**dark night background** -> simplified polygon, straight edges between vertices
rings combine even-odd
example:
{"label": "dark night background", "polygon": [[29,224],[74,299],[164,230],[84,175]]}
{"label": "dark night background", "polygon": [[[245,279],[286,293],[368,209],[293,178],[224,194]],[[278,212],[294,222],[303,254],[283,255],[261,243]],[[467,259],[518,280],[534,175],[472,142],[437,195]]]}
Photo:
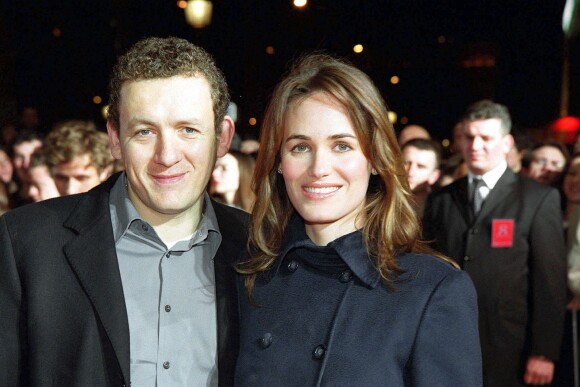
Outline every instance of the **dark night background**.
{"label": "dark night background", "polygon": [[[564,41],[561,22],[565,0],[427,0],[423,1],[405,0],[377,1],[311,0],[305,10],[296,10],[290,0],[214,0],[212,24],[203,30],[197,30],[187,25],[182,9],[178,8],[175,0],[39,0],[23,2],[2,0],[0,11],[0,125],[14,117],[22,106],[31,105],[39,107],[44,128],[59,120],[74,118],[93,119],[103,125],[100,110],[107,101],[108,76],[116,57],[136,41],[146,36],[180,36],[200,45],[213,54],[228,79],[234,100],[239,106],[238,130],[243,137],[254,135],[258,128],[247,124],[250,117],[260,118],[272,87],[283,73],[289,60],[306,51],[323,50],[346,57],[370,75],[382,91],[388,106],[398,114],[397,130],[402,129],[401,117],[409,123],[424,125],[439,139],[450,136],[454,122],[469,103],[484,97],[506,104],[510,108],[515,125],[523,129],[543,128],[560,115],[560,103]],[[571,79],[569,114],[580,115],[580,57],[578,39],[570,41]],[[365,45],[362,54],[354,54],[352,47],[358,43]],[[92,100],[95,95],[101,96],[104,102],[98,106]],[[401,81],[394,86],[389,80],[395,74]],[[266,53],[266,46],[273,46],[274,55]]]}

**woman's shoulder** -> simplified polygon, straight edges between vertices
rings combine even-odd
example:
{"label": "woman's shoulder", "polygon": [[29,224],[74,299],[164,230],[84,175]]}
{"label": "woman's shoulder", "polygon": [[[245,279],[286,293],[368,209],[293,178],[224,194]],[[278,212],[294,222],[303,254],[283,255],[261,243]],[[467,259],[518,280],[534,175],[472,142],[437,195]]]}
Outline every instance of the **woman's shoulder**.
{"label": "woman's shoulder", "polygon": [[441,258],[427,254],[421,253],[404,253],[397,256],[397,262],[402,273],[400,277],[407,279],[419,279],[440,280],[448,276],[459,277],[468,276],[468,274],[456,267],[451,263]]}

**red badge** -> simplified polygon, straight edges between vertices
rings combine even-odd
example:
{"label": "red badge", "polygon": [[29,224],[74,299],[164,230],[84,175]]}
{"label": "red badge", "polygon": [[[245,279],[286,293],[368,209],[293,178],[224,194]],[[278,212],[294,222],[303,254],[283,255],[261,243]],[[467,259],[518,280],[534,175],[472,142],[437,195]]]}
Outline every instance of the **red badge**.
{"label": "red badge", "polygon": [[494,219],[492,222],[492,233],[491,248],[504,248],[513,246],[514,224],[514,219]]}

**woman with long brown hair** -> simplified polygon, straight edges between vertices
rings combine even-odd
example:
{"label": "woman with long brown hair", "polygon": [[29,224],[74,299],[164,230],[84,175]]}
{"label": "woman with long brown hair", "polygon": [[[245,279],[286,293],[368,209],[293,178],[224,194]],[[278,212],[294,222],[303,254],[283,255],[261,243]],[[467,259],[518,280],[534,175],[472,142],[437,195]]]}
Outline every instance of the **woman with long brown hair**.
{"label": "woman with long brown hair", "polygon": [[236,380],[240,386],[273,385],[345,385],[390,386],[481,385],[481,363],[477,324],[476,296],[470,278],[442,257],[436,257],[420,240],[420,228],[412,206],[404,165],[384,101],[368,76],[350,64],[323,54],[311,54],[297,62],[275,90],[264,118],[254,181],[257,198],[251,220],[249,257],[239,265],[241,338]]}

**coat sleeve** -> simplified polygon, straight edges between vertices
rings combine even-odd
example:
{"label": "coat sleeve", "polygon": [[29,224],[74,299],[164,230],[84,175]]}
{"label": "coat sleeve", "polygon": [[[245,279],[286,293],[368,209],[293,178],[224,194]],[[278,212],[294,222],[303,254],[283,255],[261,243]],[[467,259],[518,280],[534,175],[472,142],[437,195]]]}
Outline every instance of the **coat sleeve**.
{"label": "coat sleeve", "polygon": [[464,271],[453,271],[436,286],[424,311],[414,345],[410,369],[413,386],[421,387],[442,386],[482,386],[482,362],[478,328],[478,315],[476,291],[470,278]]}
{"label": "coat sleeve", "polygon": [[555,190],[550,190],[540,203],[532,221],[529,238],[530,248],[530,273],[532,294],[531,355],[542,355],[554,360],[558,359],[560,351],[560,344],[563,332],[566,300],[566,254],[561,214],[559,193]]}
{"label": "coat sleeve", "polygon": [[21,304],[22,294],[21,289],[21,285],[17,268],[12,243],[6,223],[5,217],[0,217],[0,341],[2,349],[0,351],[0,378],[4,386],[16,386],[20,385],[19,380],[22,366],[21,329],[20,324],[23,318]]}

